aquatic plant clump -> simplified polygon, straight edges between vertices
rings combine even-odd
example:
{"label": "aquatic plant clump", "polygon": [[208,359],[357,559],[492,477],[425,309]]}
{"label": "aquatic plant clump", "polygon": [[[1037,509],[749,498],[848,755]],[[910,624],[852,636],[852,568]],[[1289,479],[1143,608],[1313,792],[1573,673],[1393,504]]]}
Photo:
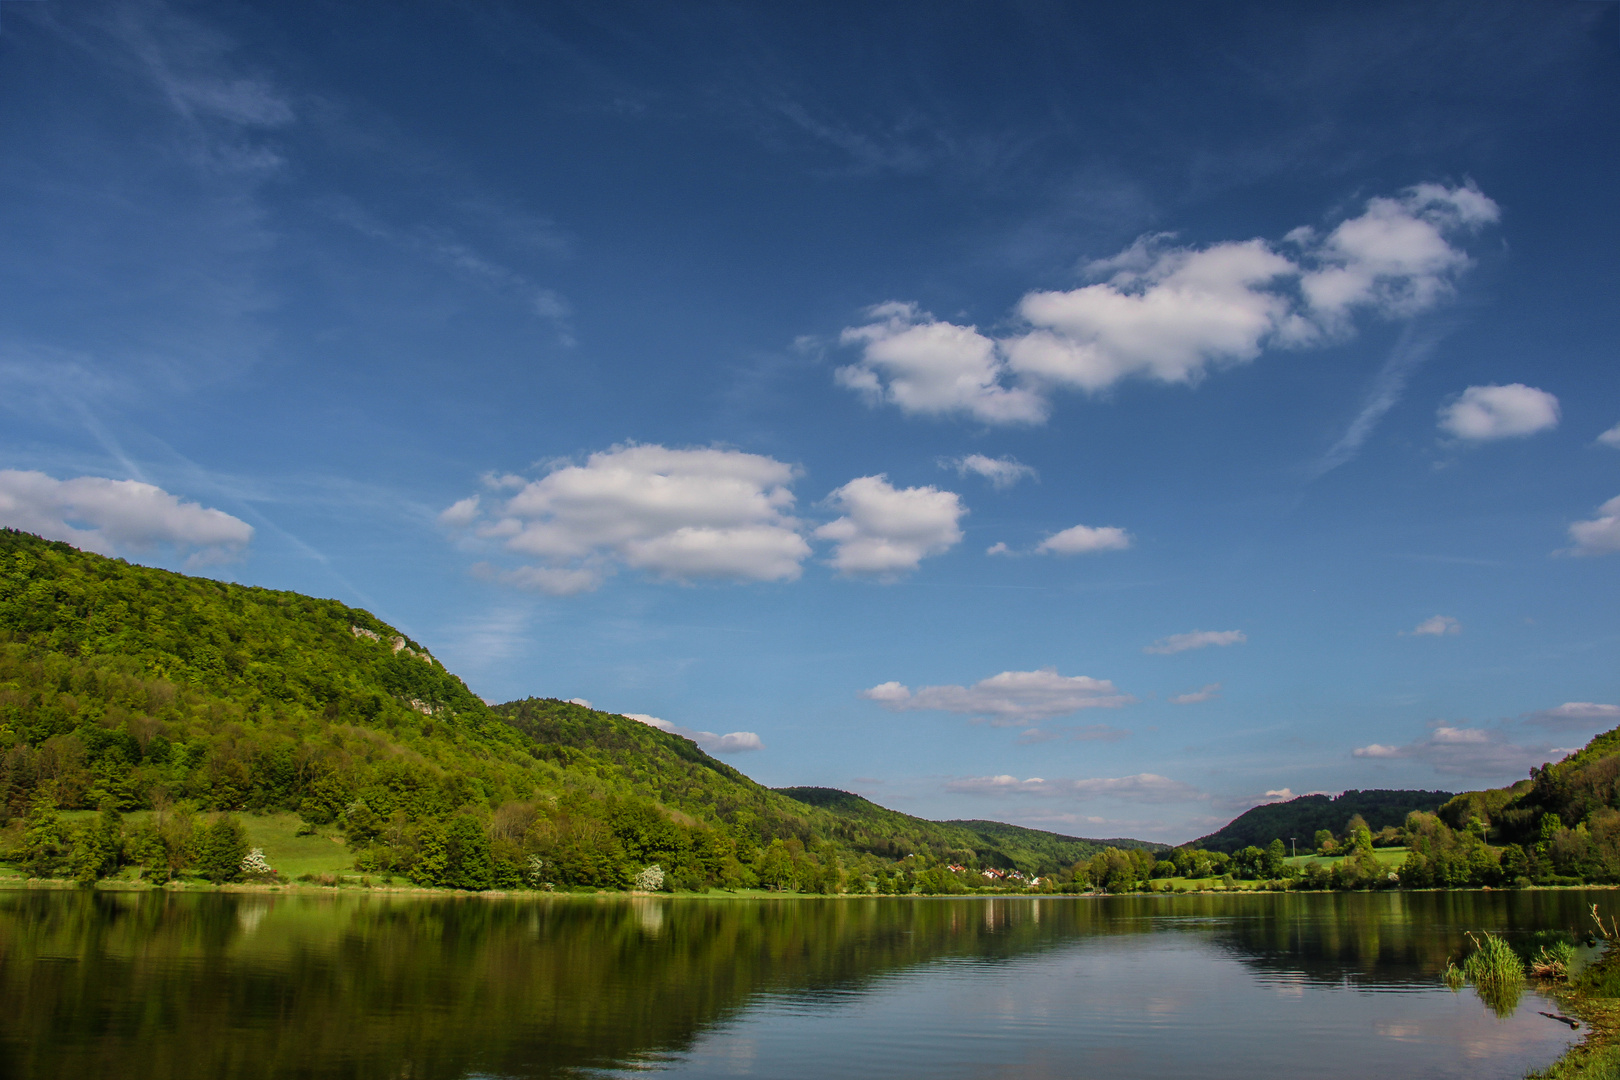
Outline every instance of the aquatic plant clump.
{"label": "aquatic plant clump", "polygon": [[1530,972],[1534,977],[1548,979],[1567,979],[1574,959],[1574,947],[1566,942],[1557,942],[1541,947],[1529,961]]}
{"label": "aquatic plant clump", "polygon": [[1497,984],[1503,986],[1522,984],[1525,973],[1524,965],[1518,955],[1504,939],[1495,934],[1485,933],[1482,940],[1469,936],[1475,942],[1476,950],[1467,957],[1462,970],[1468,980],[1478,986],[1482,984]]}
{"label": "aquatic plant clump", "polygon": [[1467,935],[1476,947],[1463,963],[1462,973],[1473,986],[1480,999],[1499,1016],[1507,1016],[1512,1014],[1522,993],[1525,979],[1525,964],[1504,938],[1486,932],[1482,940],[1471,934]]}

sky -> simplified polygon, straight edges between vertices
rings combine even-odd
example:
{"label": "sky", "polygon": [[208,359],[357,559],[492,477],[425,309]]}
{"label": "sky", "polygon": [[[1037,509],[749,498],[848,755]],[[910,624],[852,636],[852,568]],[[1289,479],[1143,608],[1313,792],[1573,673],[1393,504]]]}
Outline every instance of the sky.
{"label": "sky", "polygon": [[1508,783],[1620,723],[1620,5],[1606,2],[998,4],[260,3],[0,2],[0,522],[143,563],[343,600],[402,628],[493,703],[531,695],[580,700],[685,734],[766,785],[833,785],[930,818],[991,818],[1092,837],[1188,841],[1262,801],[1355,788],[1471,789]]}

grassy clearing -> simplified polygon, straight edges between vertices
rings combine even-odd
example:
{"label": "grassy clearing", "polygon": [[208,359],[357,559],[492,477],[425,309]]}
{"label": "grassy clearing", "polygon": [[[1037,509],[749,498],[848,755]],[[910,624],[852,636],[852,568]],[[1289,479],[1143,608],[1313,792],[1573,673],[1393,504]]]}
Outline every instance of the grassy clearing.
{"label": "grassy clearing", "polygon": [[[250,847],[263,849],[268,862],[284,879],[293,880],[305,875],[316,876],[353,874],[353,857],[340,836],[331,830],[319,830],[313,835],[296,835],[303,824],[299,815],[291,813],[262,814],[235,814],[246,830]],[[146,824],[153,811],[133,811],[124,815],[126,828],[132,830]],[[70,824],[96,815],[96,811],[63,811],[60,817]],[[0,866],[0,879],[22,877],[21,871],[13,866]],[[117,879],[134,880],[136,870],[126,866]]]}
{"label": "grassy clearing", "polygon": [[[1373,848],[1373,854],[1380,864],[1391,869],[1397,869],[1405,862],[1408,852],[1406,847]],[[1343,863],[1347,856],[1320,856],[1312,854],[1288,858],[1288,863],[1301,869],[1313,864],[1319,864],[1329,868]]]}

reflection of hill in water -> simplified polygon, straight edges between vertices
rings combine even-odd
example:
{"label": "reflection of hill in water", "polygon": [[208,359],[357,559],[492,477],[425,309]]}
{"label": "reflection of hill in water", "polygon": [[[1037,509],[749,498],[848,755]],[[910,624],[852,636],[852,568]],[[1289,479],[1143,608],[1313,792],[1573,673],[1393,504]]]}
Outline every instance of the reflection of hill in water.
{"label": "reflection of hill in water", "polygon": [[1271,979],[1388,985],[1437,973],[1466,930],[1577,925],[1585,915],[1582,895],[1567,893],[970,900],[804,900],[764,901],[559,898],[501,901],[417,897],[0,893],[0,1074],[45,1077],[410,1077],[414,1080],[475,1074],[543,1076],[668,1056],[764,996],[815,1004],[858,997],[876,981],[934,961],[997,964],[1102,936],[1168,932],[1193,935]]}
{"label": "reflection of hill in water", "polygon": [[250,1076],[447,1077],[475,1072],[544,1074],[672,1052],[765,993],[846,995],[887,974],[943,957],[999,960],[1057,944],[1089,929],[1075,922],[1087,904],[1019,901],[685,901],[566,898],[499,902],[478,899],[27,893],[0,895],[0,992],[9,1006],[1,1020],[5,1074],[41,1076]]}
{"label": "reflection of hill in water", "polygon": [[1584,892],[1501,892],[1461,891],[1425,893],[1254,894],[1245,896],[1123,897],[1107,899],[1116,921],[1145,921],[1157,929],[1206,934],[1214,945],[1266,978],[1323,985],[1432,987],[1448,959],[1459,960],[1465,951],[1465,933],[1487,931],[1510,935],[1558,927],[1585,935],[1593,898]]}

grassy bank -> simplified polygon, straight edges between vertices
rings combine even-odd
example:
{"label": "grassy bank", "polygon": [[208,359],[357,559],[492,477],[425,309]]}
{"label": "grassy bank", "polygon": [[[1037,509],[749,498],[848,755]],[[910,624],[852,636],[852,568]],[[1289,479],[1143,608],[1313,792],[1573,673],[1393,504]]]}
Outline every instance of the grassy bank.
{"label": "grassy bank", "polygon": [[1548,990],[1563,1012],[1580,1020],[1586,1029],[1584,1037],[1546,1070],[1529,1074],[1527,1080],[1620,1080],[1620,924],[1598,918],[1597,926],[1607,940],[1607,948],[1599,958],[1574,975],[1567,983],[1555,983]]}

